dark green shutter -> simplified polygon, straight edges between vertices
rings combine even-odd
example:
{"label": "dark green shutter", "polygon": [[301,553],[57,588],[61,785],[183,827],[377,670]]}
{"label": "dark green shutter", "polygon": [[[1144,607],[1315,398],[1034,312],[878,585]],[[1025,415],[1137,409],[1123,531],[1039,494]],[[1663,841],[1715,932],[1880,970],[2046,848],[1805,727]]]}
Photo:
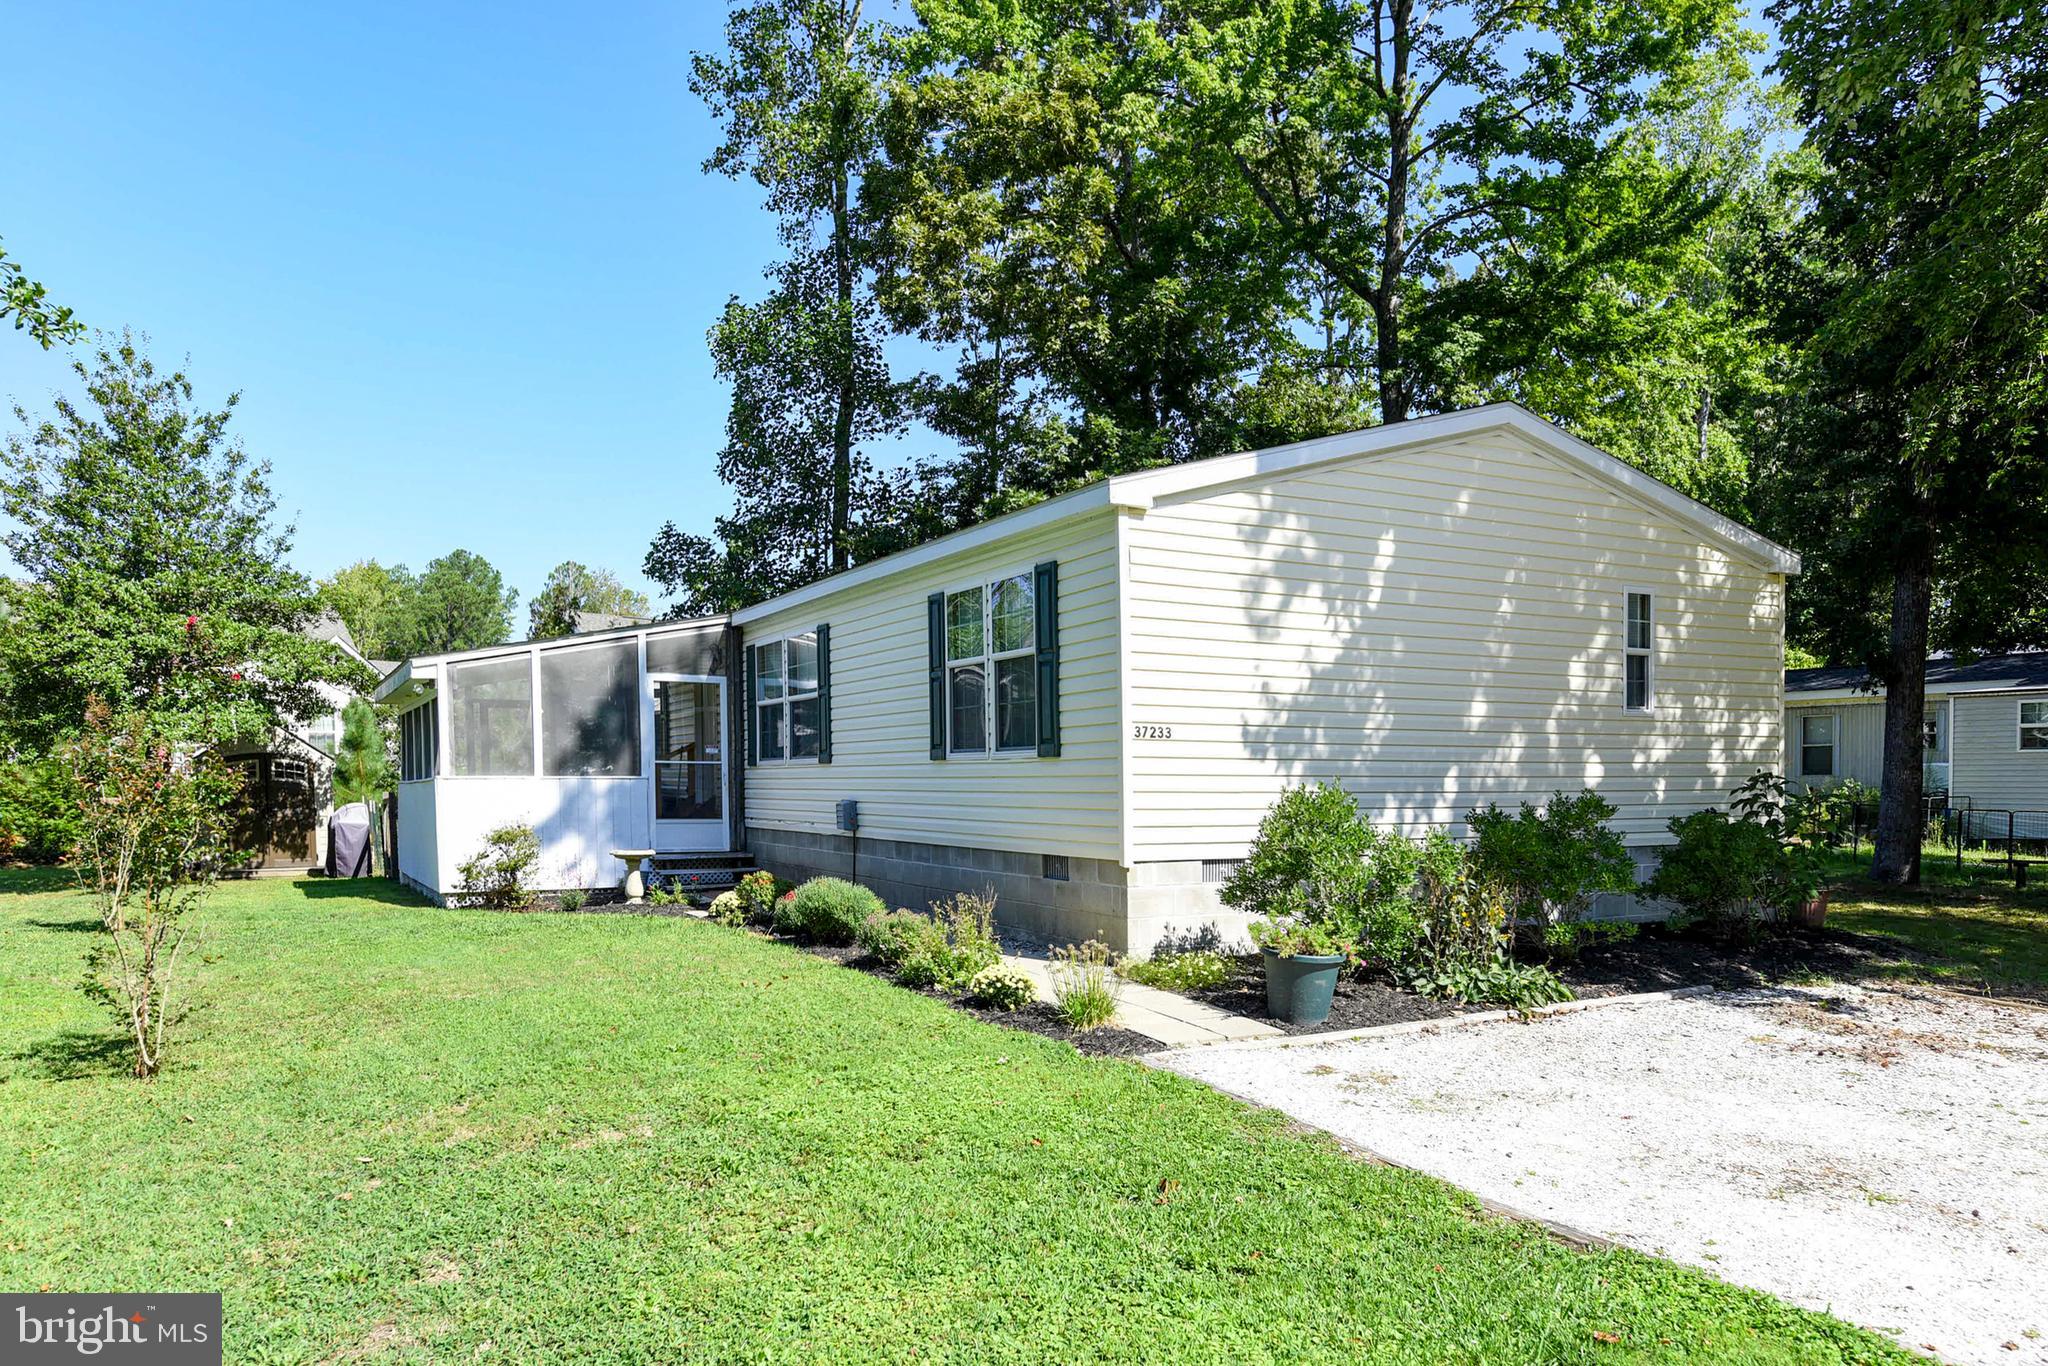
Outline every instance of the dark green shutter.
{"label": "dark green shutter", "polygon": [[930,754],[931,760],[944,760],[946,756],[945,664],[946,660],[945,619],[945,594],[933,592],[928,599],[928,650],[929,678],[928,683]]}
{"label": "dark green shutter", "polygon": [[1059,696],[1058,591],[1057,561],[1047,561],[1035,565],[1033,573],[1034,586],[1036,651],[1037,753],[1042,757],[1058,757],[1061,752],[1059,733]]}
{"label": "dark green shutter", "polygon": [[754,702],[756,691],[756,675],[755,652],[751,645],[743,644],[743,693],[740,706],[741,722],[745,739],[745,761],[750,766],[758,764],[758,724]]}
{"label": "dark green shutter", "polygon": [[829,764],[832,760],[831,700],[831,671],[829,625],[821,624],[816,627],[817,666],[819,678],[818,751],[818,763]]}

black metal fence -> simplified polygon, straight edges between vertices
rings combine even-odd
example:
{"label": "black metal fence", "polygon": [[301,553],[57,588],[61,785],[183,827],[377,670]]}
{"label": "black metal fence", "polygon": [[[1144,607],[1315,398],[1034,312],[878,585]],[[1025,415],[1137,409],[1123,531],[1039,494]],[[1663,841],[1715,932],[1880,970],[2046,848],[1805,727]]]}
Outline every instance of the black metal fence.
{"label": "black metal fence", "polygon": [[[1936,848],[1927,852],[1944,857],[1952,853],[1956,869],[1963,872],[1968,864],[2000,866],[2021,886],[2027,885],[2031,866],[2048,860],[2048,810],[1980,807],[1969,798],[1945,795],[1926,798],[1924,827],[1927,842]],[[1875,803],[1857,803],[1851,809],[1851,846],[1857,853],[1865,842],[1874,841],[1878,809]]]}

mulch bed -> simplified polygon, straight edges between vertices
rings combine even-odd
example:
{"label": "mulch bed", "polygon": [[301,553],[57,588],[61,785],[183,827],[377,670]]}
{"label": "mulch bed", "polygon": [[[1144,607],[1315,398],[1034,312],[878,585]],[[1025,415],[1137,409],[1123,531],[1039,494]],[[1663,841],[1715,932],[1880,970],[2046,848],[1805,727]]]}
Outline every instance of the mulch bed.
{"label": "mulch bed", "polygon": [[[1648,925],[1632,940],[1587,949],[1579,962],[1554,966],[1555,973],[1580,999],[1670,990],[1697,985],[1734,989],[1822,979],[1853,981],[1878,974],[1879,965],[1922,956],[1897,941],[1839,931],[1796,932],[1770,938],[1750,950],[1733,950]],[[1266,1013],[1263,966],[1257,954],[1236,957],[1232,976],[1216,987],[1188,993],[1192,998],[1233,1013],[1266,1021],[1291,1034],[1314,1033],[1445,1018],[1499,1007],[1439,1000],[1419,995],[1380,975],[1339,980],[1328,1020],[1301,1027],[1270,1019]]]}
{"label": "mulch bed", "polygon": [[768,936],[807,953],[878,978],[906,990],[913,990],[983,1021],[1065,1042],[1084,1054],[1096,1056],[1130,1057],[1160,1051],[1165,1045],[1147,1035],[1113,1026],[1083,1032],[1074,1030],[1058,1017],[1051,1005],[1041,1000],[1016,1011],[985,1009],[943,992],[903,987],[881,964],[864,957],[857,947],[804,943],[778,935]]}

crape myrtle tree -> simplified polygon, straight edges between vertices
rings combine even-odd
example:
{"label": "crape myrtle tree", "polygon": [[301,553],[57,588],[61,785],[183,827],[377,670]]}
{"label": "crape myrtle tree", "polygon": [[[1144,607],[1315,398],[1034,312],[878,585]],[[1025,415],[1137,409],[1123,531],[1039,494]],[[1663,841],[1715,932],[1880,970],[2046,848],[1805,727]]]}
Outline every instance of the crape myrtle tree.
{"label": "crape myrtle tree", "polygon": [[[288,564],[294,528],[277,525],[267,463],[253,460],[227,430],[237,398],[212,411],[197,407],[186,375],[157,371],[131,335],[105,341],[89,362],[74,362],[83,397],[57,397],[49,417],[15,409],[23,429],[0,450],[0,507],[13,522],[3,541],[22,577],[0,584],[0,745],[29,756],[51,753],[56,742],[79,727],[94,695],[118,713],[147,709],[153,732],[181,743],[216,743],[263,736],[287,721],[323,711],[315,683],[364,684],[363,671],[337,647],[301,634],[318,605],[311,583]],[[227,668],[184,667],[201,645]]]}
{"label": "crape myrtle tree", "polygon": [[767,271],[768,295],[752,303],[733,296],[709,336],[716,372],[733,388],[719,475],[734,490],[736,508],[716,523],[717,542],[664,526],[644,566],[683,612],[714,611],[846,568],[867,551],[863,540],[888,522],[889,492],[862,445],[899,428],[898,399],[882,354],[883,330],[872,299],[871,224],[859,210],[860,185],[875,156],[882,42],[858,0],[767,0],[735,10],[727,21],[725,52],[694,56],[690,86],[708,105],[724,136],[703,169],[757,185],[775,222],[784,256]]}
{"label": "crape myrtle tree", "polygon": [[1832,659],[1864,661],[1885,687],[1884,765],[1873,877],[1896,884],[1918,880],[1923,823],[1924,661],[1932,648],[1968,653],[2048,644],[2048,557],[2041,528],[2048,524],[2048,32],[2048,9],[2019,0],[1787,0],[1773,9],[1785,45],[1778,61],[1817,162],[1811,209],[1782,246],[1773,292],[1802,351],[1765,469],[1774,519],[1807,553],[1807,572],[1795,583],[1793,630]]}

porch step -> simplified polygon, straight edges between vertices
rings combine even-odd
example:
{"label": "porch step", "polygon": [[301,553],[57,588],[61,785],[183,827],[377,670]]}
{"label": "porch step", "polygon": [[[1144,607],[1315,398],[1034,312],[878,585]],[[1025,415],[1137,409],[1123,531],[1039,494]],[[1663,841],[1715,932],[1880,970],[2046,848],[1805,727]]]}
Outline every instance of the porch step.
{"label": "porch step", "polygon": [[648,885],[687,892],[713,894],[731,889],[745,876],[758,868],[751,854],[727,851],[658,853],[649,862]]}

